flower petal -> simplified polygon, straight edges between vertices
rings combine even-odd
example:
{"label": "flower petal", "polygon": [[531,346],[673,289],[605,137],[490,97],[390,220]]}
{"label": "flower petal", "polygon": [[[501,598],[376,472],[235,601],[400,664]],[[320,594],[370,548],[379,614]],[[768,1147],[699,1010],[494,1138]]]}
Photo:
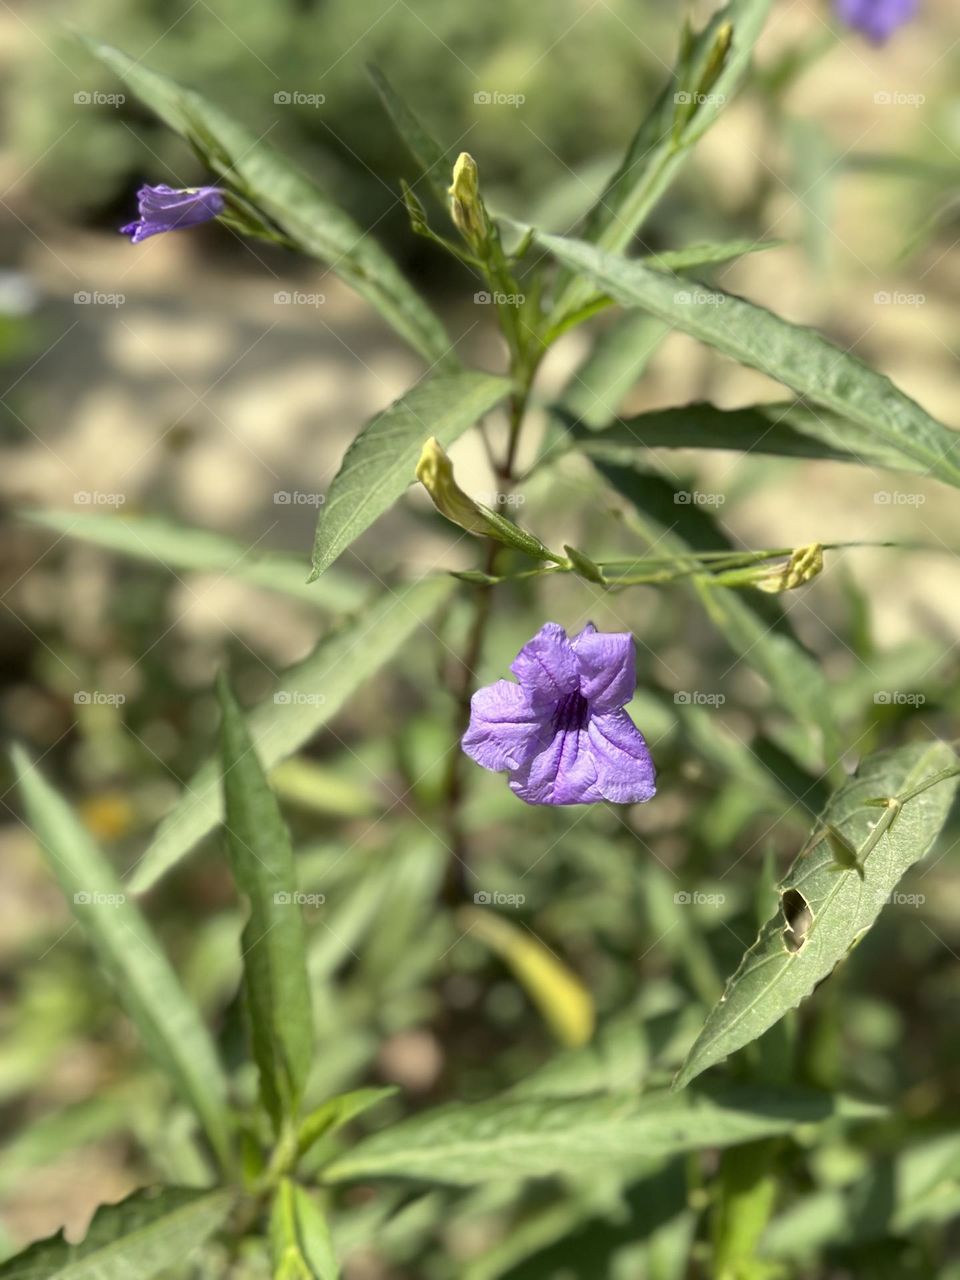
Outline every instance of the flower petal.
{"label": "flower petal", "polygon": [[580,670],[580,690],[592,709],[602,713],[622,708],[632,698],[636,685],[636,661],[634,640],[630,633],[614,633],[598,632],[590,622],[571,642]]}
{"label": "flower petal", "polygon": [[134,243],[167,231],[192,226],[217,217],[225,208],[224,194],[217,188],[208,186],[194,189],[176,189],[163,184],[142,186],[138,192],[139,221],[121,227],[121,233],[130,235]]}
{"label": "flower petal", "polygon": [[471,700],[470,723],[461,743],[464,752],[482,766],[493,771],[517,768],[532,757],[544,744],[550,732],[522,688],[513,682],[500,680],[475,692]]}
{"label": "flower petal", "polygon": [[547,746],[509,777],[509,786],[518,797],[531,804],[568,805],[594,802],[603,798],[597,787],[597,773],[586,730],[572,730],[555,734]]}
{"label": "flower petal", "polygon": [[644,739],[625,710],[591,716],[586,731],[597,774],[598,789],[602,797],[617,803],[638,803],[651,799],[655,793],[655,767]]}
{"label": "flower petal", "polygon": [[561,698],[579,690],[579,671],[576,659],[565,631],[559,624],[551,622],[545,624],[535,636],[523,646],[510,668],[537,706],[555,705]]}
{"label": "flower petal", "polygon": [[860,31],[879,44],[888,39],[898,27],[915,16],[917,8],[917,0],[836,0],[836,9],[839,17],[850,26]]}

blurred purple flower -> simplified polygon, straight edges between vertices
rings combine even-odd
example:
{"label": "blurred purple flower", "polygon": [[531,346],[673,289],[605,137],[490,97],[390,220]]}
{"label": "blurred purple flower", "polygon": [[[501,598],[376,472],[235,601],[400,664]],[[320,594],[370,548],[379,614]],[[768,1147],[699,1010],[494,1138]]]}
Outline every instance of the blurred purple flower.
{"label": "blurred purple flower", "polygon": [[509,772],[509,787],[526,803],[560,805],[596,802],[603,799],[625,804],[649,800],[655,793],[655,769],[644,739],[623,708],[633,695],[636,681],[634,641],[629,633],[601,633],[591,624],[571,640],[557,623],[547,623],[521,650],[510,668],[520,684],[502,680],[477,691],[472,698],[470,723],[461,743],[466,754],[488,770]]}
{"label": "blurred purple flower", "polygon": [[918,8],[918,0],[836,0],[836,11],[841,20],[877,43],[885,42],[899,26],[913,18]]}
{"label": "blurred purple flower", "polygon": [[225,204],[224,195],[218,188],[210,186],[188,189],[177,189],[162,185],[145,185],[138,191],[139,219],[122,227],[120,233],[130,235],[133,243],[138,243],[153,235],[198,224],[214,218],[224,211]]}

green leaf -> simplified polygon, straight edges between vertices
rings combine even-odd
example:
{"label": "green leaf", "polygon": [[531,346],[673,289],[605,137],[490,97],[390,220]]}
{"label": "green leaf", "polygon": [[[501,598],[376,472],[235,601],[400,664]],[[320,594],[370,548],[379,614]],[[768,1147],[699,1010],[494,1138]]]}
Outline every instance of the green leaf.
{"label": "green leaf", "polygon": [[[713,585],[694,574],[689,580],[711,622],[727,642],[737,660],[749,664],[765,679],[778,703],[805,732],[807,742],[794,748],[801,764],[811,768],[835,752],[838,736],[831,705],[830,691],[818,662],[803,648],[790,631],[779,608],[768,599],[744,598],[734,590]],[[594,458],[594,464],[602,476],[631,503],[636,512],[629,524],[660,552],[681,556],[690,551],[684,521],[693,528],[702,527],[696,541],[705,548],[725,540],[708,514],[689,505],[676,505],[674,487],[660,476]]]}
{"label": "green leaf", "polygon": [[597,429],[606,425],[617,412],[625,396],[642,375],[654,353],[670,329],[666,324],[643,311],[626,311],[595,339],[593,347],[580,368],[574,371],[562,395],[561,406],[564,411],[588,427]]}
{"label": "green leaf", "polygon": [[62,1233],[37,1243],[0,1266],[0,1280],[149,1280],[183,1263],[193,1251],[223,1225],[236,1200],[234,1191],[197,1191],[181,1188],[164,1188],[158,1193],[141,1190],[119,1203],[98,1209],[81,1244],[68,1244]]}
{"label": "green leaf", "polygon": [[[270,784],[276,795],[283,801],[312,812],[340,818],[366,817],[382,812],[385,805],[371,775],[351,776],[342,768],[334,768],[303,756],[297,756],[277,764],[270,772]],[[352,758],[349,763],[352,767],[360,763]]]}
{"label": "green leaf", "polygon": [[[280,675],[274,694],[245,715],[255,750],[266,770],[297,751],[340,710],[352,693],[367,681],[403,646],[417,627],[423,624],[450,594],[454,584],[448,579],[434,577],[389,593],[320,642],[308,657]],[[208,760],[189,782],[183,795],[161,822],[155,836],[129,882],[130,891],[137,894],[148,889],[221,821],[223,814],[219,762]]]}
{"label": "green leaf", "polygon": [[621,1093],[583,1099],[532,1098],[519,1100],[499,1099],[474,1105],[454,1104],[423,1113],[358,1143],[323,1171],[327,1181],[398,1177],[461,1185],[514,1178],[562,1175],[575,1168],[579,1175],[608,1170],[611,1164],[714,1147],[723,1147],[792,1131],[795,1127],[831,1117],[866,1118],[878,1114],[877,1108],[835,1096],[797,1090],[751,1088],[675,1093],[665,1090],[643,1095]]}
{"label": "green leaf", "polygon": [[272,1204],[269,1229],[274,1280],[337,1280],[339,1271],[326,1219],[310,1194],[302,1187],[285,1178],[279,1182]]}
{"label": "green leaf", "polygon": [[[757,1038],[804,999],[835,967],[873,924],[905,871],[929,852],[946,819],[957,786],[956,779],[940,776],[957,766],[957,758],[948,743],[936,742],[910,745],[867,757],[854,777],[830,799],[810,838],[779,887],[781,909],[763,926],[709,1017],[676,1078],[680,1089],[703,1071]],[[837,861],[830,830],[838,832],[856,853],[858,866],[845,867]],[[883,798],[901,798],[902,807],[882,807],[873,802]]]}
{"label": "green leaf", "polygon": [[509,1097],[573,1097],[601,1093],[619,1093],[642,1082],[649,1068],[649,1049],[645,1029],[635,1008],[631,1007],[599,1026],[589,1044],[554,1054],[540,1067],[524,1077],[509,1090]]}
{"label": "green leaf", "polygon": [[249,899],[249,914],[242,936],[245,988],[250,1017],[254,1057],[259,1068],[262,1098],[278,1132],[297,1112],[313,1054],[313,1028],[310,992],[307,978],[305,936],[291,845],[278,803],[265,778],[246,723],[222,673],[217,684],[222,715],[221,742],[226,841],[236,886]]}
{"label": "green leaf", "polygon": [[397,92],[379,67],[371,64],[368,71],[380,97],[400,137],[408,148],[442,207],[446,210],[449,200],[447,190],[452,176],[453,162],[446,150],[429,132],[406,102]]}
{"label": "green leaf", "polygon": [[433,435],[446,448],[509,392],[509,380],[484,373],[466,370],[438,374],[421,382],[367,423],[351,444],[332,483],[319,518],[313,552],[313,579],[320,575],[355,539],[395,503],[413,480],[423,444]]}
{"label": "green leaf", "polygon": [[944,1223],[955,1221],[960,1211],[960,1135],[954,1132],[936,1136],[888,1157],[875,1160],[866,1175],[845,1189],[830,1188],[806,1195],[771,1222],[760,1243],[760,1254],[777,1258],[799,1258],[833,1245],[848,1246],[885,1238],[908,1236],[924,1223]]}
{"label": "green leaf", "polygon": [[398,333],[430,363],[457,364],[441,322],[407,281],[386,252],[287,158],[193,90],[151,70],[114,47],[81,37],[87,48],[118,75],[131,90],[171,128],[190,143],[211,169],[272,220],[301,251],[322,261],[379,311]]}
{"label": "green leaf", "polygon": [[747,255],[772,249],[782,247],[783,241],[759,241],[755,239],[741,239],[725,242],[711,242],[693,245],[676,250],[667,250],[643,256],[639,260],[649,267],[663,271],[681,272],[705,266],[723,264]]}
{"label": "green leaf", "polygon": [[[584,239],[612,251],[625,250],[676,176],[693,146],[717,119],[724,106],[735,95],[747,71],[752,51],[764,25],[773,0],[734,0],[714,16],[703,31],[691,39],[687,32],[675,72],[634,136],[621,163],[587,217],[583,232]],[[568,277],[560,289],[551,320],[554,324],[579,309],[594,291],[588,281]],[[679,111],[678,94],[699,99],[688,104],[693,110]],[[724,28],[732,22],[732,43],[724,54]],[[567,263],[576,271],[581,270],[576,263]]]}
{"label": "green leaf", "polygon": [[155,936],[135,905],[124,895],[124,886],[77,816],[18,747],[12,753],[28,821],[76,918],[115,985],[152,1058],[168,1073],[184,1100],[196,1111],[222,1164],[227,1168],[231,1162],[227,1108],[227,1083],[208,1032],[181,987]]}
{"label": "green leaf", "polygon": [[692,448],[725,450],[788,457],[798,457],[866,464],[893,469],[925,472],[925,468],[843,417],[797,403],[760,404],[726,411],[708,403],[697,403],[661,410],[655,410],[589,431],[574,424],[573,431],[581,449],[591,455],[628,457],[648,448]]}
{"label": "green leaf", "polygon": [[305,1153],[315,1142],[333,1132],[382,1101],[397,1094],[398,1086],[362,1088],[331,1098],[304,1118],[298,1132],[298,1149],[301,1154]]}
{"label": "green leaf", "polygon": [[[756,368],[869,433],[885,451],[885,458],[899,457],[898,467],[924,472],[954,486],[960,485],[960,464],[953,458],[960,436],[936,420],[885,377],[834,345],[815,330],[787,322],[768,310],[710,286],[699,286],[579,241],[541,234],[537,239],[563,262],[582,270],[624,306],[638,306],[744,364]],[[861,433],[852,437],[852,452],[863,438]]]}
{"label": "green leaf", "polygon": [[58,511],[24,511],[26,519],[63,534],[177,572],[215,572],[290,596],[327,611],[345,611],[358,607],[370,594],[358,580],[339,573],[328,573],[318,585],[307,584],[308,564],[291,555],[274,553],[258,554],[237,540],[209,530],[189,527],[161,517]]}

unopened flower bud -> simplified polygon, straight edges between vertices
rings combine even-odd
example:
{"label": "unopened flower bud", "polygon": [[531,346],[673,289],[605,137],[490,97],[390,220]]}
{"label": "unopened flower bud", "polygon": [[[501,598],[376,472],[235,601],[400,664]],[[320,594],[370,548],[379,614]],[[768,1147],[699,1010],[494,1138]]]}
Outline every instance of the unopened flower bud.
{"label": "unopened flower bud", "polygon": [[823,570],[823,548],[821,544],[812,544],[794,550],[787,562],[765,569],[762,575],[752,584],[759,589],[771,593],[777,593],[795,588],[809,581]]}
{"label": "unopened flower bud", "polygon": [[479,193],[478,172],[476,162],[468,153],[464,152],[459,155],[454,167],[452,183],[448,190],[450,198],[450,213],[454,224],[468,242],[475,248],[483,244],[488,234],[487,216]]}

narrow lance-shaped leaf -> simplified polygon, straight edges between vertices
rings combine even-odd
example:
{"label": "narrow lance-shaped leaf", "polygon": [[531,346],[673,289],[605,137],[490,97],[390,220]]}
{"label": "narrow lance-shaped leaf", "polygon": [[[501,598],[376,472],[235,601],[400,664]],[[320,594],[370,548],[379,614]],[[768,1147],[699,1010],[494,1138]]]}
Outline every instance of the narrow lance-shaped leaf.
{"label": "narrow lance-shaped leaf", "polygon": [[223,1166],[231,1164],[227,1103],[227,1083],[209,1035],[141,913],[127,897],[118,876],[68,804],[41,775],[22,750],[16,748],[14,760],[28,820],[74,914],[115,985],[152,1058],[168,1073],[183,1099],[196,1111]]}
{"label": "narrow lance-shaped leaf", "polygon": [[298,1130],[297,1139],[299,1153],[305,1153],[314,1143],[330,1134],[364,1112],[398,1092],[398,1086],[361,1088],[329,1099],[305,1117]]}
{"label": "narrow lance-shaped leaf", "polygon": [[[267,770],[294,753],[336,715],[352,692],[370,678],[402,647],[416,628],[429,618],[453,589],[451,580],[434,577],[390,592],[323,640],[305,660],[280,675],[274,693],[245,715],[259,759]],[[223,814],[219,762],[212,758],[192,777],[180,799],[160,823],[154,839],[130,879],[129,890],[135,894],[148,889],[221,821]]]}
{"label": "narrow lance-shaped leaf", "polygon": [[230,1190],[198,1191],[181,1188],[166,1188],[158,1192],[140,1191],[119,1203],[98,1209],[82,1242],[69,1245],[62,1234],[37,1243],[0,1266],[0,1280],[149,1280],[153,1277],[166,1275],[189,1259],[192,1252],[224,1224],[237,1198]]}
{"label": "narrow lance-shaped leaf", "polygon": [[422,446],[431,435],[447,448],[510,391],[509,380],[473,370],[438,374],[421,382],[366,424],[346,452],[340,469],[332,482],[318,522],[313,554],[313,578],[319,576],[345,549],[398,500],[412,481]]}
{"label": "narrow lance-shaped leaf", "polygon": [[31,511],[23,513],[28,520],[66,535],[175,572],[212,572],[290,596],[325,611],[346,611],[357,608],[371,594],[359,580],[335,572],[325,574],[321,584],[307,584],[307,563],[292,555],[281,553],[260,554],[231,537],[206,529],[190,527],[156,516],[107,515],[96,512],[58,511]]}
{"label": "narrow lance-shaped leaf", "polygon": [[880,1109],[835,1096],[798,1090],[751,1087],[676,1094],[664,1089],[644,1095],[622,1093],[573,1099],[532,1098],[513,1101],[502,1099],[472,1105],[454,1104],[429,1111],[363,1140],[324,1170],[325,1181],[396,1177],[463,1185],[513,1178],[559,1176],[575,1168],[579,1174],[608,1170],[613,1163],[635,1161],[642,1156],[663,1156],[715,1146],[724,1147],[791,1131],[797,1126],[833,1117],[868,1118]]}
{"label": "narrow lance-shaped leaf", "polygon": [[763,926],[706,1022],[677,1077],[677,1087],[682,1087],[707,1068],[755,1039],[808,996],[871,927],[905,871],[929,852],[947,817],[956,789],[957,756],[946,742],[909,745],[868,757],[855,776],[831,798],[821,819],[779,887],[781,909]]}
{"label": "narrow lance-shaped leaf", "polygon": [[[621,163],[587,217],[582,237],[610,251],[625,250],[672,182],[696,142],[709,129],[738,90],[748,68],[752,51],[764,25],[773,0],[731,0],[696,37],[685,36],[676,68],[645,120],[636,132]],[[596,290],[589,282],[565,274],[552,317],[554,325],[578,310]],[[575,262],[567,264],[574,271],[580,270]]]}
{"label": "narrow lance-shaped leaf", "polygon": [[92,53],[111,68],[168,126],[187,140],[214,171],[275,223],[298,248],[330,265],[332,270],[377,308],[394,329],[430,363],[458,364],[440,321],[404,277],[386,252],[288,159],[255,134],[197,93],[154,71],[114,47],[81,37]]}
{"label": "narrow lance-shaped leaf", "polygon": [[780,247],[782,242],[751,239],[742,239],[724,242],[708,242],[642,256],[639,260],[654,269],[672,271],[677,273],[711,265],[718,265],[728,263],[744,256]]}
{"label": "narrow lance-shaped leaf", "polygon": [[851,421],[860,429],[850,441],[850,451],[856,453],[865,429],[884,447],[887,466],[897,456],[905,469],[925,472],[947,483],[960,487],[960,463],[956,460],[960,435],[936,420],[889,380],[812,329],[790,323],[764,308],[717,289],[672,276],[579,241],[541,234],[537,239],[563,261],[583,271],[624,306],[639,307],[748,366],[757,368],[812,401]]}
{"label": "narrow lance-shaped leaf", "polygon": [[369,65],[368,72],[399,135],[416,161],[441,206],[446,208],[448,201],[447,191],[453,167],[453,162],[446,150],[429,132],[406,102],[391,84],[381,69],[375,65]]}
{"label": "narrow lance-shaped leaf", "polygon": [[245,989],[251,1026],[254,1056],[260,1073],[261,1093],[277,1131],[295,1118],[312,1058],[313,1032],[311,1003],[306,967],[306,945],[291,846],[279,806],[267,782],[246,723],[223,675],[218,680],[218,695],[222,712],[221,739],[226,841],[235,883],[249,901],[249,914],[242,936]]}
{"label": "narrow lance-shaped leaf", "polygon": [[926,473],[927,468],[858,425],[825,409],[814,409],[801,403],[775,403],[723,410],[709,403],[696,403],[649,412],[619,420],[596,425],[592,431],[575,422],[571,428],[580,448],[594,456],[636,456],[648,448],[693,448],[838,461]]}

